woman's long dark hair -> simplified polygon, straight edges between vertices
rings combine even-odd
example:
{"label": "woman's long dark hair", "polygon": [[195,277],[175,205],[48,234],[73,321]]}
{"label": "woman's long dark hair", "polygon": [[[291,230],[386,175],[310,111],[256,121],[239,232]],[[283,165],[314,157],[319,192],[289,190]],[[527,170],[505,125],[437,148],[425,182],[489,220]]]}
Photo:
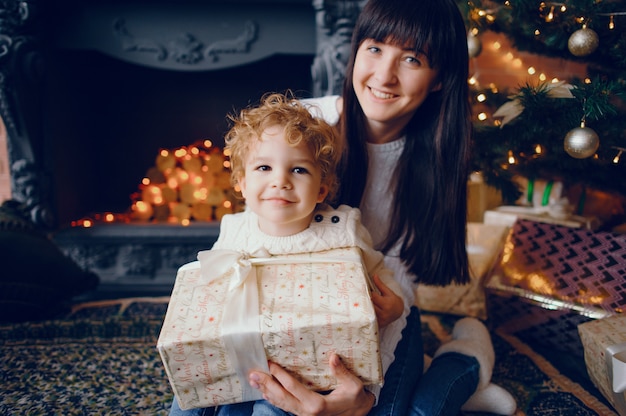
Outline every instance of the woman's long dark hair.
{"label": "woman's long dark hair", "polygon": [[406,127],[406,142],[392,181],[395,190],[389,234],[379,249],[386,253],[400,241],[400,258],[420,283],[442,285],[453,282],[466,283],[469,279],[466,245],[467,188],[469,149],[472,126],[468,92],[468,61],[467,38],[463,19],[454,0],[368,0],[355,25],[343,93],[344,105],[339,126],[347,142],[347,149],[342,163],[340,201],[355,206],[360,206],[367,176],[364,172],[368,165],[365,128],[365,116],[356,97],[352,81],[356,52],[364,39],[373,39],[379,42],[391,42],[398,45],[413,45],[416,52],[424,50],[432,68],[437,69],[442,88],[429,94]]}

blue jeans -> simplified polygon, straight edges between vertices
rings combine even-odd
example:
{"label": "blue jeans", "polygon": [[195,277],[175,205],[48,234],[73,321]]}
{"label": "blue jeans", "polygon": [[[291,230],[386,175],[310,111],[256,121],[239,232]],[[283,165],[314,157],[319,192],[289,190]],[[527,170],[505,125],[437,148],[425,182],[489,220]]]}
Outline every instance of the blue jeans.
{"label": "blue jeans", "polygon": [[380,395],[378,404],[370,411],[369,415],[376,416],[456,416],[460,412],[460,408],[474,392],[478,384],[479,376],[479,362],[473,357],[452,352],[441,355],[434,359],[426,373],[423,373],[423,345],[419,310],[413,306],[407,320],[407,325],[403,332],[401,340],[396,348],[394,361],[385,374],[385,383]]}
{"label": "blue jeans", "polygon": [[252,415],[259,416],[287,416],[291,414],[282,410],[265,400],[251,401],[241,403],[225,405],[209,408],[204,408],[185,410],[180,409],[176,400],[174,398],[169,415],[172,416],[248,416]]}
{"label": "blue jeans", "polygon": [[[474,392],[478,384],[479,376],[479,363],[475,358],[454,352],[443,354],[433,360],[427,372],[423,374],[423,347],[419,309],[413,307],[407,319],[407,325],[403,332],[401,340],[395,350],[395,359],[385,375],[385,384],[381,391],[377,405],[368,413],[373,416],[456,416],[465,402]],[[229,409],[229,411],[238,412],[228,416],[251,415],[253,410],[252,405],[259,403],[259,410],[263,416],[276,415],[283,416],[288,414],[262,401],[242,403],[240,407]],[[197,409],[182,411],[174,399],[169,416],[227,416],[220,413],[221,408]]]}

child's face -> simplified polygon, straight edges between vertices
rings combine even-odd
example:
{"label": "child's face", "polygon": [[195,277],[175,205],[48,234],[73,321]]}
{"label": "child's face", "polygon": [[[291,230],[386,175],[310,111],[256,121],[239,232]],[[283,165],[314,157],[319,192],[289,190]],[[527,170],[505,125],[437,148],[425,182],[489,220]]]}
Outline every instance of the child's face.
{"label": "child's face", "polygon": [[238,181],[248,207],[259,216],[259,228],[266,234],[280,236],[292,235],[306,229],[310,224],[316,204],[322,202],[328,193],[328,187],[322,184],[320,167],[315,161],[312,153],[306,145],[290,146],[284,138],[284,129],[278,125],[265,130],[258,141],[252,146],[245,164],[245,175]]}

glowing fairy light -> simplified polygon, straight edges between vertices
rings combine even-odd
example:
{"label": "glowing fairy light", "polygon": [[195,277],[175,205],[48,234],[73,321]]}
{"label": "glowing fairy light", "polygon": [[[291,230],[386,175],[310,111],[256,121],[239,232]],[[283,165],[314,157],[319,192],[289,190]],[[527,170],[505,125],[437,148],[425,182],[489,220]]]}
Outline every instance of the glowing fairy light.
{"label": "glowing fairy light", "polygon": [[513,152],[514,151],[510,150],[508,152],[508,159],[507,159],[509,164],[512,165],[516,163],[516,160],[513,154]]}

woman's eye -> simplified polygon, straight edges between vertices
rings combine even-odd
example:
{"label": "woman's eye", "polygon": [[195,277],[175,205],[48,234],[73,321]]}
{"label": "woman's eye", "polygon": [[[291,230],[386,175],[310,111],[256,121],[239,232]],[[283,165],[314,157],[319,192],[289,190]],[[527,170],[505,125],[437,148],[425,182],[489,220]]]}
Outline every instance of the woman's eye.
{"label": "woman's eye", "polygon": [[422,64],[422,63],[417,57],[413,56],[409,56],[405,58],[405,61],[411,64],[421,66]]}
{"label": "woman's eye", "polygon": [[375,54],[380,52],[380,48],[379,48],[375,46],[369,46],[367,49],[369,52]]}

